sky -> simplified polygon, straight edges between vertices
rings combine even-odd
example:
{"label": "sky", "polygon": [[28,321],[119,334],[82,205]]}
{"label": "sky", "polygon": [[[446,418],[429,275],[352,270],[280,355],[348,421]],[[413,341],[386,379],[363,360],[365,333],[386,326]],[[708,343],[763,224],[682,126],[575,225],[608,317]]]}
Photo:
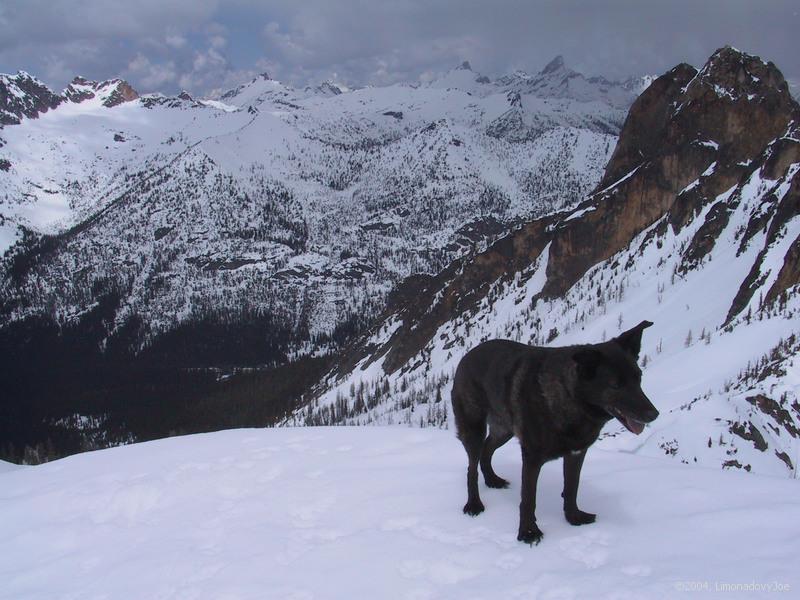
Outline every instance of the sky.
{"label": "sky", "polygon": [[672,0],[668,2],[649,0],[546,1],[530,0],[149,0],[0,0],[0,72],[28,71],[55,89],[63,89],[76,74],[98,80],[125,77],[140,93],[187,90],[196,95],[212,95],[267,71],[273,78],[300,87],[329,79],[353,87],[424,81],[467,60],[475,70],[493,77],[519,69],[536,73],[556,55],[563,55],[568,66],[585,74],[623,79],[631,75],[660,74],[681,62],[701,66],[716,48],[728,44],[774,62],[789,80],[800,80],[800,44],[796,41],[800,23],[800,4],[795,0]]}

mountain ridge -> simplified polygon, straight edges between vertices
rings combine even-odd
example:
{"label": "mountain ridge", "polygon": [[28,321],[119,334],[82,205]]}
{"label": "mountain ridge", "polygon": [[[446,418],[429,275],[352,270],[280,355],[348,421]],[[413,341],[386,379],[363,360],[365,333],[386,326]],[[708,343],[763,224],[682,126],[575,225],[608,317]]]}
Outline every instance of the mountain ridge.
{"label": "mountain ridge", "polygon": [[[797,249],[800,238],[798,108],[775,66],[730,48],[722,48],[699,70],[681,64],[659,78],[634,102],[615,150],[596,189],[576,208],[528,222],[474,257],[465,257],[423,284],[407,305],[390,309],[374,329],[352,345],[339,370],[331,373],[307,408],[299,409],[288,422],[305,424],[385,422],[438,425],[448,423],[447,390],[459,353],[487,337],[506,337],[535,344],[586,343],[642,319],[654,320],[653,341],[645,345],[645,382],[657,387],[649,393],[664,414],[644,443],[635,446],[639,451],[725,467],[788,474],[796,474],[798,408],[797,393],[790,383],[798,367],[792,355],[797,336],[791,325],[798,309]],[[700,374],[692,361],[709,361],[713,335],[718,353],[731,359]],[[683,392],[673,378],[682,368],[698,379]],[[689,425],[692,406],[701,416],[704,429]],[[749,123],[747,142],[737,144],[745,121]],[[748,339],[748,348],[730,349],[736,340]],[[696,312],[680,313],[681,299]],[[607,445],[621,444],[612,430]]]}
{"label": "mountain ridge", "polygon": [[[318,369],[350,337],[373,322],[391,291],[405,279],[438,272],[456,257],[477,251],[528,217],[577,203],[601,176],[622,119],[621,112],[602,103],[524,97],[521,106],[511,107],[505,93],[489,85],[486,97],[455,88],[393,86],[334,93],[293,89],[262,75],[212,101],[149,94],[110,106],[103,104],[122,83],[76,81],[74,91],[88,96],[3,130],[3,160],[0,233],[11,249],[4,257],[0,290],[0,337],[22,377],[10,379],[15,412],[24,410],[28,382],[38,390],[26,419],[43,437],[72,438],[72,446],[110,443],[105,427],[124,431],[116,439],[167,434],[179,427],[196,427],[186,414],[196,410],[174,393],[160,367],[176,370],[175,381],[194,373],[218,415],[222,372],[238,381],[271,377],[278,370]],[[114,389],[114,378],[128,382],[125,360],[162,384],[166,398],[156,394],[164,424],[183,414],[187,420],[176,426],[138,423],[136,401],[121,404],[132,388]],[[274,422],[276,413],[299,399],[297,390],[259,415],[260,423]],[[492,125],[512,108],[520,119],[500,131]],[[41,390],[41,372],[54,360],[64,366],[46,377],[48,388]],[[75,423],[105,424],[90,432],[74,428]],[[12,431],[17,456],[27,442]],[[57,388],[70,388],[70,399],[53,397]],[[87,420],[65,407],[86,406]]]}

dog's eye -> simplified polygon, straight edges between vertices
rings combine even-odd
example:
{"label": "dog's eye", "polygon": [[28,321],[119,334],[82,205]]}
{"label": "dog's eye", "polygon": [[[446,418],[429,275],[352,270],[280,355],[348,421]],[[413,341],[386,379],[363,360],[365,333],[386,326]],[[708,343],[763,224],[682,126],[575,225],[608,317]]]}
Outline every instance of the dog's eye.
{"label": "dog's eye", "polygon": [[623,386],[622,382],[618,381],[613,381],[609,384],[611,388],[617,390],[621,389]]}

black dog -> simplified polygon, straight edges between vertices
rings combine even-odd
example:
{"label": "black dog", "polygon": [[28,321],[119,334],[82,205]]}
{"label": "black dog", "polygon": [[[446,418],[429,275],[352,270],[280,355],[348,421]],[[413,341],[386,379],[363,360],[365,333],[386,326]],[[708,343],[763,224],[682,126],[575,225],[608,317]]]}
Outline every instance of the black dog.
{"label": "black dog", "polygon": [[594,522],[596,515],[578,510],[576,499],[580,473],[586,451],[597,438],[604,424],[614,416],[636,435],[660,414],[641,390],[641,371],[637,364],[643,330],[653,324],[645,320],[638,326],[605,343],[555,348],[535,347],[506,340],[491,340],[478,345],[462,358],[455,373],[452,400],[458,435],[466,450],[469,461],[467,476],[468,501],[463,509],[464,513],[475,516],[485,510],[479,495],[477,470],[479,463],[488,487],[505,488],[509,483],[495,473],[491,464],[493,453],[514,435],[518,438],[522,451],[522,481],[518,540],[531,544],[540,542],[543,534],[536,524],[535,509],[537,482],[541,466],[549,460],[564,457],[564,510],[567,521],[575,526]]}

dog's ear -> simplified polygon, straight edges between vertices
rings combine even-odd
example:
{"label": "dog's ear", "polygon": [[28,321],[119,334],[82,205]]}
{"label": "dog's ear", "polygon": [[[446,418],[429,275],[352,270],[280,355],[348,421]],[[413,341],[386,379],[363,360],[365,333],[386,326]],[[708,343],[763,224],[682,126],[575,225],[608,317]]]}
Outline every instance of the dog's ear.
{"label": "dog's ear", "polygon": [[594,378],[598,367],[603,361],[603,356],[601,352],[592,348],[587,347],[576,351],[572,356],[573,359],[577,365],[578,373],[579,377],[586,380],[590,380]]}
{"label": "dog's ear", "polygon": [[641,347],[641,342],[642,334],[644,329],[653,325],[650,321],[644,320],[633,328],[619,335],[614,341],[635,358],[638,359]]}

